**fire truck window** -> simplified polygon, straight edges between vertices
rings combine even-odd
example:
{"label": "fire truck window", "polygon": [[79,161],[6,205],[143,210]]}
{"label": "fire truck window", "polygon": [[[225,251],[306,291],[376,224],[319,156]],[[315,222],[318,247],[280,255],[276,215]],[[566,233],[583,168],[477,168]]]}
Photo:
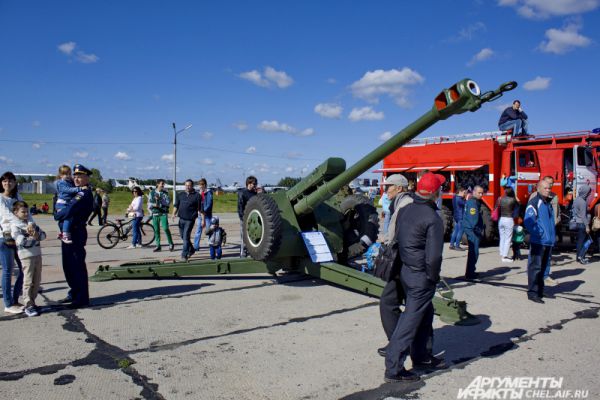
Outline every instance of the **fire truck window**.
{"label": "fire truck window", "polygon": [[591,149],[590,149],[586,147],[578,147],[577,150],[577,164],[580,166],[593,167],[594,163],[593,156]]}
{"label": "fire truck window", "polygon": [[514,150],[511,154],[510,159],[510,176],[514,176],[515,174],[515,168],[516,164],[515,160],[516,156],[516,152]]}
{"label": "fire truck window", "polygon": [[536,166],[535,161],[534,153],[531,151],[524,151],[519,153],[519,167],[531,168]]}

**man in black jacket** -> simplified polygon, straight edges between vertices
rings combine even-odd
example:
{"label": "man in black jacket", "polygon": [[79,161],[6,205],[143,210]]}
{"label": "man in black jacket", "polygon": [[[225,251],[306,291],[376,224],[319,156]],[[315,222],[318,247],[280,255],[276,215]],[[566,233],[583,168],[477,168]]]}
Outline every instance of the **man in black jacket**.
{"label": "man in black jacket", "polygon": [[183,241],[183,247],[181,257],[182,261],[187,261],[195,252],[193,245],[190,239],[193,227],[201,206],[201,198],[199,193],[195,191],[192,179],[185,180],[185,191],[178,194],[174,204],[174,208],[172,216],[173,221],[176,215],[179,217],[179,221],[178,225],[180,230],[180,234]]}
{"label": "man in black jacket", "polygon": [[513,137],[524,136],[528,136],[528,117],[526,113],[522,110],[520,100],[515,100],[512,106],[505,109],[501,115],[498,124],[499,130],[506,131],[512,128],[513,132],[512,133]]}
{"label": "man in black jacket", "polygon": [[243,217],[246,205],[250,198],[257,194],[257,178],[253,176],[248,176],[246,180],[246,187],[238,192],[238,207],[237,205],[239,220],[240,218],[240,257],[247,257],[247,252],[244,245],[244,228]]}
{"label": "man in black jacket", "polygon": [[97,215],[98,219],[98,223],[100,227],[102,225],[101,210],[102,202],[101,189],[97,188],[94,195],[93,200],[93,211],[91,215],[88,220],[87,224],[90,226],[94,225],[92,223],[93,220]]}
{"label": "man in black jacket", "polygon": [[387,347],[385,363],[386,369],[384,377],[385,382],[396,382],[419,379],[418,375],[404,369],[404,362],[409,353],[415,369],[441,369],[446,367],[444,360],[433,357],[431,353],[431,346],[433,335],[432,325],[434,312],[432,301],[437,283],[439,282],[442,259],[444,229],[442,220],[437,213],[436,201],[440,194],[440,189],[445,181],[444,176],[428,172],[418,180],[414,202],[399,210],[397,237],[402,265],[400,273],[402,283],[406,296],[406,309],[401,315]]}

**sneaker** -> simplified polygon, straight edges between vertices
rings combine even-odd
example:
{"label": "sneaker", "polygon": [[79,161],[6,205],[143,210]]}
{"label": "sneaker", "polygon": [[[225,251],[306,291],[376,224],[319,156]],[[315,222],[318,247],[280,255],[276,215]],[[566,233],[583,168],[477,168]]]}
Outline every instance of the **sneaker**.
{"label": "sneaker", "polygon": [[443,359],[432,356],[426,360],[417,362],[413,362],[413,368],[418,369],[438,370],[447,369],[448,366]]}
{"label": "sneaker", "polygon": [[590,262],[585,258],[577,258],[577,262],[578,262],[583,265],[586,265]]}
{"label": "sneaker", "polygon": [[62,304],[71,303],[72,301],[72,297],[69,295],[64,298],[57,301]]}
{"label": "sneaker", "polygon": [[397,375],[389,376],[386,373],[384,376],[384,381],[388,383],[396,383],[408,381],[416,381],[420,380],[420,377],[416,374],[409,371],[403,368]]}
{"label": "sneaker", "polygon": [[504,263],[512,263],[513,261],[512,259],[505,257],[504,257],[500,260]]}
{"label": "sneaker", "polygon": [[545,278],[544,281],[545,286],[556,286],[560,283],[558,281],[554,279],[549,276]]}
{"label": "sneaker", "polygon": [[459,251],[465,251],[465,250],[464,248],[459,246],[456,246],[455,245],[454,250]]}
{"label": "sneaker", "polygon": [[380,347],[382,348],[378,348],[377,351],[378,354],[383,357],[386,357],[386,349],[388,348],[384,347]]}
{"label": "sneaker", "polygon": [[188,261],[188,257],[182,256],[180,259],[181,262],[186,262]]}
{"label": "sneaker", "polygon": [[137,247],[137,245],[131,245],[127,247],[125,248],[127,249],[136,249]]}
{"label": "sneaker", "polygon": [[455,250],[455,246],[451,244],[449,247],[450,250]]}
{"label": "sneaker", "polygon": [[19,306],[14,305],[10,307],[5,307],[4,310],[5,313],[14,314],[19,314],[23,313],[23,307],[19,307]]}
{"label": "sneaker", "polygon": [[158,246],[152,251],[155,252],[159,252],[161,251],[161,247],[159,246]]}
{"label": "sneaker", "polygon": [[34,306],[29,306],[24,309],[24,313],[29,317],[34,317],[40,315]]}
{"label": "sneaker", "polygon": [[175,246],[173,245],[175,244],[170,244],[169,247],[169,251],[172,251],[170,252],[174,251]]}
{"label": "sneaker", "polygon": [[60,240],[62,239],[62,232],[59,232],[57,235],[57,239]]}
{"label": "sneaker", "polygon": [[70,233],[63,233],[61,239],[63,243],[67,244],[71,244],[74,242],[72,242]]}
{"label": "sneaker", "polygon": [[546,303],[538,296],[529,296],[528,299],[533,302],[541,304],[542,304]]}
{"label": "sneaker", "polygon": [[468,274],[464,275],[464,280],[471,281],[479,278],[479,273],[475,272],[476,273]]}

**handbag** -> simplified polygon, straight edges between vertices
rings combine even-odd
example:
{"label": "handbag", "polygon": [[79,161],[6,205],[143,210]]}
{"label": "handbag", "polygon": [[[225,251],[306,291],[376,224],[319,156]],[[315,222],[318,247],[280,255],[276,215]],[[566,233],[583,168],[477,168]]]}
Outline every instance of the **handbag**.
{"label": "handbag", "polygon": [[500,196],[497,200],[496,206],[493,211],[492,210],[491,217],[492,221],[497,222],[499,221],[500,215],[500,208],[501,198]]}
{"label": "handbag", "polygon": [[395,267],[397,265],[401,266],[398,244],[395,239],[388,244],[382,244],[378,254],[375,260],[374,276],[388,283],[392,278],[396,276],[398,272]]}

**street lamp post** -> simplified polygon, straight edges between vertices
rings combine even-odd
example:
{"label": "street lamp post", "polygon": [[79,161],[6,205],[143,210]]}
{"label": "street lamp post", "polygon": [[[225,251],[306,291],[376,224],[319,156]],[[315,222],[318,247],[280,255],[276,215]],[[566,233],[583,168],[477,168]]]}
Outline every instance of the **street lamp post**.
{"label": "street lamp post", "polygon": [[184,128],[178,131],[176,129],[176,125],[173,121],[172,125],[174,132],[174,139],[173,168],[173,202],[175,201],[176,195],[176,163],[177,157],[176,159],[177,150],[176,152],[177,144],[177,135],[187,130],[192,127],[192,124],[190,124]]}

